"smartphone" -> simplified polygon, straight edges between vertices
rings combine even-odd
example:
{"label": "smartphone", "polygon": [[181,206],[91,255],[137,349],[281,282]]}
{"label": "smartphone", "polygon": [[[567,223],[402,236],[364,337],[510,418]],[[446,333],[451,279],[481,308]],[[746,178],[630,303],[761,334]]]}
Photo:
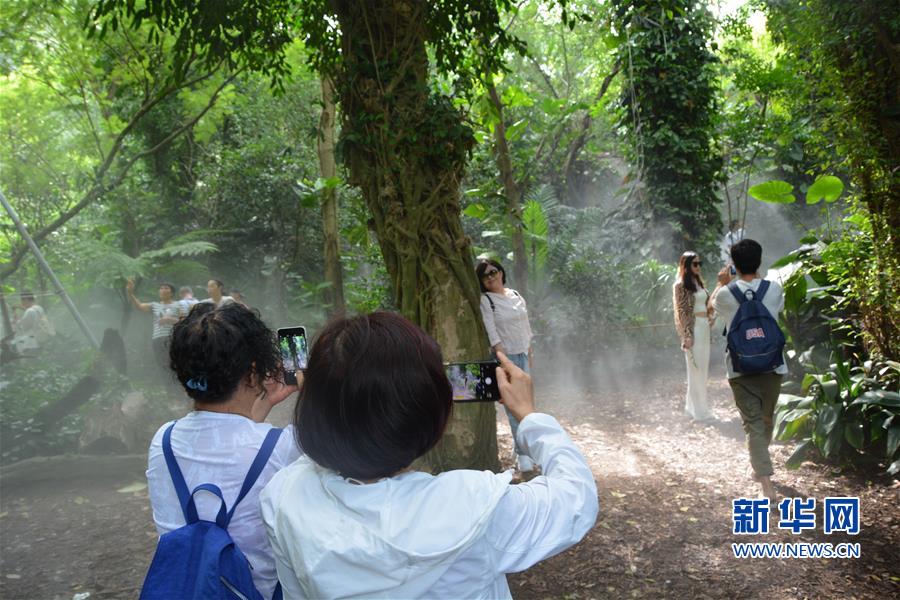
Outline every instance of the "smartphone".
{"label": "smartphone", "polygon": [[445,370],[453,389],[453,400],[457,402],[488,402],[499,401],[500,397],[499,387],[496,378],[496,369],[500,363],[495,360],[458,363],[445,363]]}
{"label": "smartphone", "polygon": [[278,343],[281,355],[284,381],[288,385],[297,385],[296,371],[306,370],[308,362],[308,347],[305,327],[297,326],[277,329]]}
{"label": "smartphone", "polygon": [[734,265],[732,264],[729,269],[731,276],[736,276],[736,269]]}

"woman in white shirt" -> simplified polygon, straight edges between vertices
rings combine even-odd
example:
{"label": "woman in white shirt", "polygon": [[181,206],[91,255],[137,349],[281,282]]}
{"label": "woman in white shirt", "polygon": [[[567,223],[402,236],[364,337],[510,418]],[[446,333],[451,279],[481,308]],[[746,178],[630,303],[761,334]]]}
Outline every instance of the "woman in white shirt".
{"label": "woman in white shirt", "polygon": [[433,475],[412,470],[410,465],[438,442],[452,412],[452,392],[437,344],[420,329],[395,313],[378,313],[334,321],[324,328],[313,346],[294,420],[298,441],[307,454],[275,476],[260,496],[262,516],[276,557],[278,575],[286,598],[511,598],[505,574],[522,570],[577,543],[594,524],[598,510],[596,487],[589,465],[554,418],[534,412],[531,378],[499,352],[501,364],[496,373],[503,403],[519,420],[518,441],[546,466],[543,476],[519,485],[510,485],[511,473],[459,470]]}
{"label": "woman in white shirt", "polygon": [[[211,303],[201,303],[173,327],[170,351],[171,362],[178,380],[194,403],[194,410],[175,422],[171,432],[171,447],[189,490],[204,482],[219,486],[229,509],[233,506],[249,468],[272,427],[264,422],[272,407],[298,389],[280,382],[280,355],[274,334],[253,311],[235,303],[217,307]],[[228,533],[250,562],[254,584],[265,599],[272,598],[277,581],[274,560],[259,514],[259,493],[276,472],[297,459],[301,454],[294,441],[292,427],[281,434],[269,460],[251,490],[238,505],[228,526]],[[172,421],[159,428],[150,445],[147,474],[150,500],[157,532],[162,535],[185,525],[184,514],[163,453],[163,436]],[[219,498],[202,492],[194,497],[200,519],[214,520],[220,505]]]}
{"label": "woman in white shirt", "polygon": [[[476,271],[482,294],[480,309],[491,347],[494,352],[503,352],[517,366],[526,372],[530,372],[532,361],[532,351],[531,342],[533,335],[530,325],[525,299],[515,290],[506,287],[506,272],[500,263],[491,259],[482,259],[477,264]],[[519,470],[524,473],[532,472],[536,464],[516,443],[515,450]],[[517,439],[518,422],[507,407],[506,412],[510,424],[513,440]]]}

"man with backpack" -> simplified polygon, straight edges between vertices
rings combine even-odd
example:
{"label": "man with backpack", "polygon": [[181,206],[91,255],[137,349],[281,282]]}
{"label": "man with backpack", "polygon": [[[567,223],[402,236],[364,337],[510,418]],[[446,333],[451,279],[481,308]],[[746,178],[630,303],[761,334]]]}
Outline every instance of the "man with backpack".
{"label": "man with backpack", "polygon": [[758,242],[744,238],[733,245],[730,252],[736,273],[733,279],[728,266],[718,273],[718,285],[710,299],[715,312],[723,318],[727,335],[726,364],[728,380],[743,423],[754,477],[761,485],[763,495],[774,501],[775,491],[771,479],[773,468],[768,449],[774,429],[774,411],[780,392],[782,377],[788,372],[783,355],[785,339],[777,323],[777,316],[784,306],[783,289],[779,283],[761,278],[758,273],[762,256],[762,248]]}

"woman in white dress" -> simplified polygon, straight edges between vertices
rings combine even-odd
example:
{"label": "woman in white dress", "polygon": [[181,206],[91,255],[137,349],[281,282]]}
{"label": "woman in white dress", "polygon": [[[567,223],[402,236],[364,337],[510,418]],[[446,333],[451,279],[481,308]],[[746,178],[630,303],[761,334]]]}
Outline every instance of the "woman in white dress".
{"label": "woman in white dress", "polygon": [[701,274],[702,261],[696,253],[688,251],[683,254],[679,262],[678,276],[673,288],[673,296],[675,323],[685,355],[688,382],[684,413],[696,421],[710,420],[714,418],[707,401],[707,384],[710,349],[711,322],[714,318],[709,302],[709,293],[705,286]]}

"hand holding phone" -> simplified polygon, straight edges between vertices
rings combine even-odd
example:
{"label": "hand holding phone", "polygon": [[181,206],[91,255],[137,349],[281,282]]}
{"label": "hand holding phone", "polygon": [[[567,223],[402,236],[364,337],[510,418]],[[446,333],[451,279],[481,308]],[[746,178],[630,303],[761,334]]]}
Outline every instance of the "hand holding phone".
{"label": "hand holding phone", "polygon": [[305,328],[301,326],[278,328],[278,343],[281,354],[284,383],[289,386],[294,386],[298,385],[297,372],[306,369],[308,361],[308,348]]}
{"label": "hand holding phone", "polygon": [[495,369],[501,396],[501,403],[505,405],[517,420],[520,421],[530,414],[535,411],[533,388],[531,377],[509,360],[505,354],[498,352],[497,356],[501,364]]}

